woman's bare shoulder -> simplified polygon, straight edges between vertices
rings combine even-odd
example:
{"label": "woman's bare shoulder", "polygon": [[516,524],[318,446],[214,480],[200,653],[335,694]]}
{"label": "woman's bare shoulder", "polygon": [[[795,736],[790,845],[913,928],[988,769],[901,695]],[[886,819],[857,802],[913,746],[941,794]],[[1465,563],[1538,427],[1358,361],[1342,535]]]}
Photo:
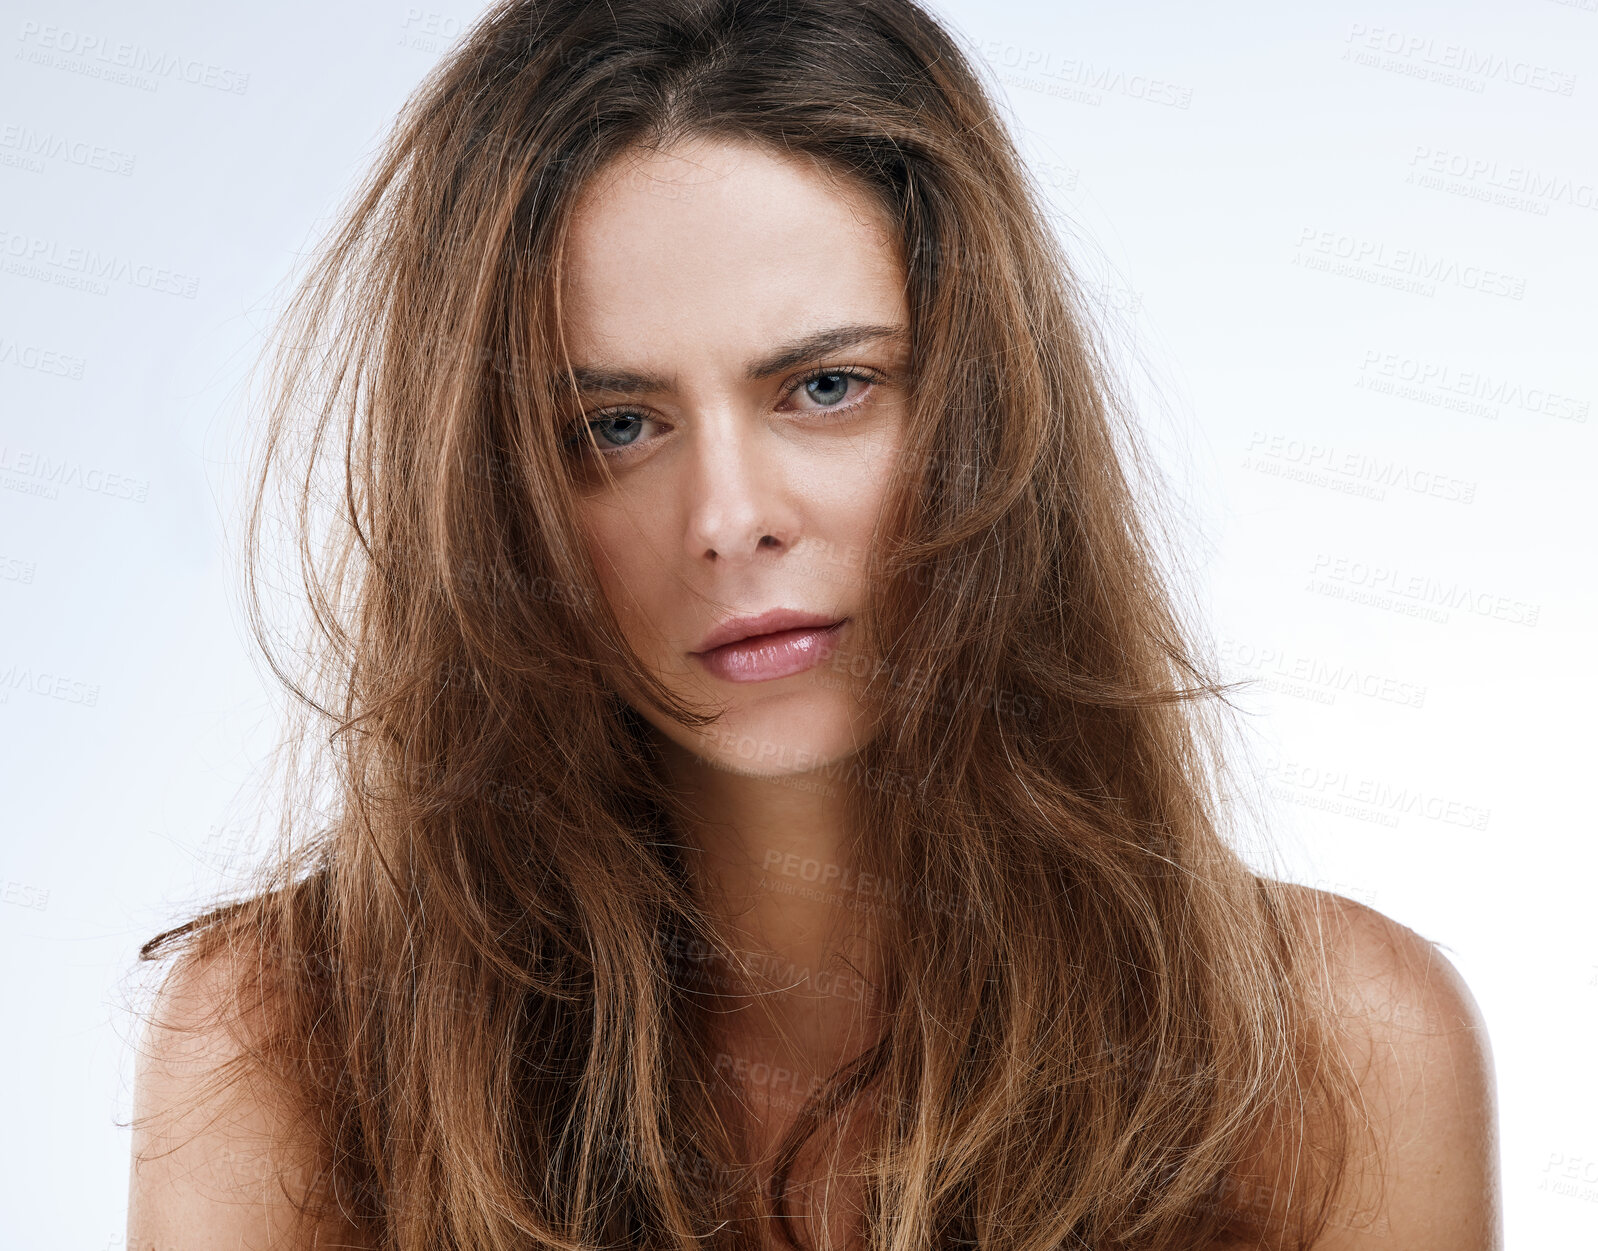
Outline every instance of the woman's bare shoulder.
{"label": "woman's bare shoulder", "polygon": [[1319,938],[1326,976],[1337,995],[1348,1027],[1393,1045],[1405,1037],[1465,1036],[1486,1051],[1486,1029],[1478,1005],[1463,977],[1437,944],[1371,906],[1331,892],[1295,885],[1287,893]]}
{"label": "woman's bare shoulder", "polygon": [[1495,1251],[1502,1246],[1495,1080],[1488,1032],[1476,1000],[1457,969],[1436,944],[1370,906],[1329,892],[1296,886],[1289,894],[1312,930],[1320,934],[1325,976],[1337,1006],[1340,1043],[1359,1080],[1362,1116],[1370,1122],[1382,1155],[1378,1162],[1353,1160],[1350,1194],[1340,1208],[1345,1214],[1317,1244],[1317,1251],[1354,1251],[1401,1246],[1408,1251]]}
{"label": "woman's bare shoulder", "polygon": [[239,954],[219,953],[200,958],[181,956],[164,980],[138,1045],[127,1234],[129,1248],[217,1245],[248,1251],[361,1248],[355,1229],[298,1222],[299,1206],[319,1182],[320,1172],[313,1152],[303,1146],[287,1101],[253,1071],[247,1049],[261,1039],[269,1003],[252,1000],[249,961]]}

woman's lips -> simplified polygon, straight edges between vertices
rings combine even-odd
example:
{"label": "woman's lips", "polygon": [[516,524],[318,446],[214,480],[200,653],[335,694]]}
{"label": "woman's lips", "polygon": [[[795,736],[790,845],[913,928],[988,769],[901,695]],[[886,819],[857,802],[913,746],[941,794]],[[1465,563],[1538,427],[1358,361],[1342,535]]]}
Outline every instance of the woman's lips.
{"label": "woman's lips", "polygon": [[696,659],[714,675],[731,682],[752,682],[772,680],[805,671],[817,665],[834,651],[838,635],[846,623],[846,619],[830,626],[792,629],[751,637],[701,653],[694,653]]}

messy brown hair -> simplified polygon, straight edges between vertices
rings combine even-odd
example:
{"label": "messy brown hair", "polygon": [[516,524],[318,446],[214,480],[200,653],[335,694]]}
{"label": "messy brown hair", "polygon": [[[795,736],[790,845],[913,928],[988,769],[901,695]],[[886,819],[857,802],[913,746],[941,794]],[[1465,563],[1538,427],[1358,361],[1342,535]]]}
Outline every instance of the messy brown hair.
{"label": "messy brown hair", "polygon": [[[248,601],[256,636],[291,700],[277,846],[244,893],[147,942],[144,959],[232,960],[237,1018],[264,1022],[220,1079],[269,1076],[292,1098],[320,1171],[305,1212],[335,1212],[392,1251],[761,1247],[759,1212],[787,1213],[787,1166],[849,1106],[868,1109],[861,1237],[873,1249],[1192,1248],[1230,1237],[1265,1246],[1308,1246],[1332,1216],[1355,1124],[1356,1088],[1336,1048],[1316,932],[1293,887],[1249,867],[1225,824],[1223,687],[1189,623],[1136,476],[1145,460],[1086,297],[990,93],[955,37],[911,0],[506,0],[472,26],[417,91],[281,320],[249,526]],[[579,535],[574,475],[560,448],[576,402],[557,315],[564,238],[583,187],[621,155],[699,138],[749,144],[848,180],[871,196],[900,245],[912,322],[907,438],[869,556],[858,634],[877,731],[843,775],[883,966],[871,989],[884,1029],[805,1104],[766,1188],[740,1166],[740,1130],[711,1104],[714,1056],[695,980],[729,953],[684,870],[681,811],[635,700],[699,727],[715,716],[677,701],[625,643]],[[271,557],[298,554],[307,627],[283,648],[257,590]],[[290,546],[272,546],[272,483],[288,489]]]}

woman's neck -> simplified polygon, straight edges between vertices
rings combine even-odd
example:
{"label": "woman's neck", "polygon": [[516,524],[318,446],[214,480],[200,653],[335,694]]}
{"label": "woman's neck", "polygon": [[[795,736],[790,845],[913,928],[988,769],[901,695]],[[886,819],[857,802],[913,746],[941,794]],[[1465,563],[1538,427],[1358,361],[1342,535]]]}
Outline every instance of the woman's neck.
{"label": "woman's neck", "polygon": [[683,859],[702,908],[717,927],[735,959],[708,964],[696,979],[733,1060],[778,1063],[801,1080],[826,1073],[870,1043],[876,974],[873,939],[882,895],[861,889],[843,784],[820,774],[756,777],[721,771],[675,746],[662,754],[690,825],[683,832]]}

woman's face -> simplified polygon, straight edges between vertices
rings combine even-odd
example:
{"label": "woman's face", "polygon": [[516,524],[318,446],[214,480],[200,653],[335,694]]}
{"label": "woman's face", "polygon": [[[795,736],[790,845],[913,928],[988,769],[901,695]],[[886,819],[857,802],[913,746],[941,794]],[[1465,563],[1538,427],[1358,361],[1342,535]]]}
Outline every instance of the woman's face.
{"label": "woman's face", "polygon": [[[583,386],[584,420],[572,428],[582,521],[604,591],[633,648],[672,692],[725,710],[718,723],[696,731],[634,704],[665,737],[719,768],[763,777],[802,772],[848,755],[869,737],[858,699],[864,665],[851,665],[851,617],[863,602],[867,547],[903,435],[909,314],[897,244],[881,211],[862,191],[825,176],[807,162],[778,158],[755,147],[700,141],[660,154],[633,154],[617,162],[587,189],[568,246],[561,300],[567,351]],[[742,646],[700,655],[718,626],[778,609],[796,610],[841,628],[755,637]],[[602,456],[614,477],[607,485],[593,470]]]}

